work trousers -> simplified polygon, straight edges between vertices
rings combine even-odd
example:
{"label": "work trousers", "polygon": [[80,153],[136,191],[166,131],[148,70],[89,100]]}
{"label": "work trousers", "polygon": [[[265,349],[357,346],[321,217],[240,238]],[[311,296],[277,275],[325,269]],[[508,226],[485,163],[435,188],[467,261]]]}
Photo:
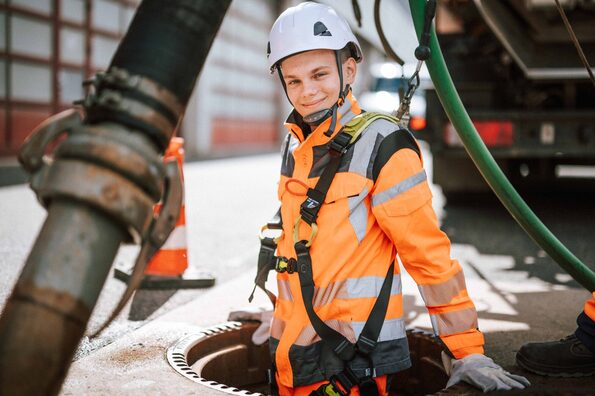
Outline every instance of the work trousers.
{"label": "work trousers", "polygon": [[[279,396],[308,396],[322,385],[329,382],[327,381],[323,381],[308,385],[296,387],[297,388],[290,388],[283,385],[277,380],[279,391]],[[387,375],[374,378],[378,388],[380,396],[388,396],[387,387]],[[350,396],[367,396],[365,395],[361,395],[357,386],[351,389]]]}
{"label": "work trousers", "polygon": [[575,333],[576,337],[592,352],[595,353],[595,292],[593,292],[593,298],[586,302],[583,312],[578,316],[577,321],[578,327]]}

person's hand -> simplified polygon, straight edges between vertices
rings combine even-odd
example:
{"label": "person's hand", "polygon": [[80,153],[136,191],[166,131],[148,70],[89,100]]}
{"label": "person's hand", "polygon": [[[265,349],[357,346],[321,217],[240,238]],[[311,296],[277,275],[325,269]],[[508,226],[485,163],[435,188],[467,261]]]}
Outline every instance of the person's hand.
{"label": "person's hand", "polygon": [[260,326],[255,331],[252,336],[252,342],[256,345],[262,345],[267,341],[270,335],[270,326],[273,315],[273,310],[268,310],[263,307],[247,307],[240,310],[230,312],[227,320],[234,321],[257,321],[261,322]]}
{"label": "person's hand", "polygon": [[500,390],[523,389],[531,384],[524,376],[512,374],[502,368],[491,359],[481,354],[472,354],[460,359],[452,359],[444,352],[442,352],[442,359],[447,372],[450,378],[447,384],[447,388],[462,381],[466,382],[480,389],[485,393],[494,390]]}

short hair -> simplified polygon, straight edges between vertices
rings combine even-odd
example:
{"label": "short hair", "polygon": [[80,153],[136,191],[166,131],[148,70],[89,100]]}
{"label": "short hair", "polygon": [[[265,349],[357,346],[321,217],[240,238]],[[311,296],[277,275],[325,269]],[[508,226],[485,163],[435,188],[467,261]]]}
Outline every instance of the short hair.
{"label": "short hair", "polygon": [[355,55],[354,55],[356,51],[352,43],[348,43],[346,46],[339,50],[339,56],[341,64],[342,64],[350,58],[354,58],[355,60]]}

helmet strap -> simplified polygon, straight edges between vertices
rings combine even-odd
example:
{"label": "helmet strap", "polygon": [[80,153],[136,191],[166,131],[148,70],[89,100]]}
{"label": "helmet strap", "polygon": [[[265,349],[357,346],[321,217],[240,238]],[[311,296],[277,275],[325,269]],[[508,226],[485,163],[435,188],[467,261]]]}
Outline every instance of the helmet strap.
{"label": "helmet strap", "polygon": [[283,89],[290,104],[293,106],[293,104],[290,99],[287,92],[287,88],[284,80],[280,65],[277,64],[275,67],[278,73]]}
{"label": "helmet strap", "polygon": [[316,126],[318,125],[328,118],[331,114],[331,108],[327,109],[324,109],[305,116],[303,118],[304,122],[311,126]]}

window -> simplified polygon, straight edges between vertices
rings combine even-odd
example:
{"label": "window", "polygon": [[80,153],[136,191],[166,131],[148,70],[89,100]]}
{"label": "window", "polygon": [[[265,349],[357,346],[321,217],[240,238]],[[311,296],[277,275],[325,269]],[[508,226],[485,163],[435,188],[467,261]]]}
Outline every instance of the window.
{"label": "window", "polygon": [[83,0],[62,0],[61,7],[61,15],[62,19],[68,21],[77,23],[82,24],[85,22],[85,6]]}
{"label": "window", "polygon": [[60,61],[81,65],[84,63],[85,55],[85,39],[83,30],[63,27],[60,36]]}
{"label": "window", "polygon": [[82,71],[66,69],[62,69],[59,73],[59,79],[60,101],[61,104],[70,104],[76,100],[82,99],[84,94],[82,86],[83,79],[83,75]]}
{"label": "window", "polygon": [[37,102],[48,102],[52,100],[51,70],[49,66],[44,66],[16,61],[12,63],[10,70],[11,75],[12,99],[17,100]]}
{"label": "window", "polygon": [[14,53],[36,56],[49,60],[52,54],[51,29],[49,22],[42,21],[27,17],[17,16],[11,16],[11,48]]}

